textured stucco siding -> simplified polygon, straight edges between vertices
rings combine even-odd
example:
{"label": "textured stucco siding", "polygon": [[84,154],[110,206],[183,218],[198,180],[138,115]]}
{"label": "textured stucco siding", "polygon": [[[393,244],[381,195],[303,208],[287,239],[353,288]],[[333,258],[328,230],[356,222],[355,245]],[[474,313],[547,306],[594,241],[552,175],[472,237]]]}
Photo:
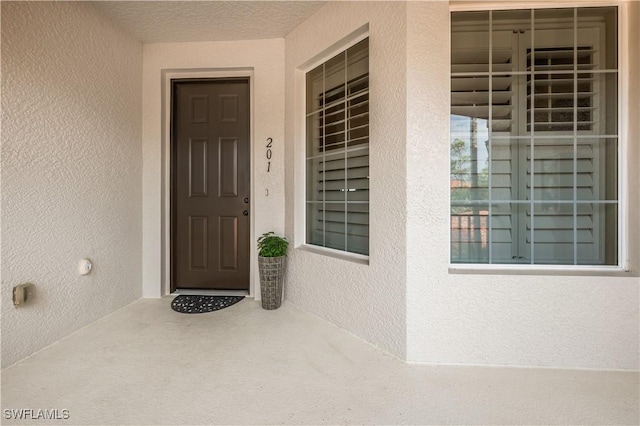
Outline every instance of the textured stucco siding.
{"label": "textured stucco siding", "polygon": [[[2,367],[7,366],[79,328],[141,297],[141,110],[142,45],[98,15],[91,5],[78,2],[3,2],[2,6],[2,190],[1,232],[2,236]],[[36,284],[36,301],[23,307],[14,308],[11,295],[12,287],[25,281]],[[83,257],[90,257],[95,267],[89,276],[79,276],[76,263]]]}
{"label": "textured stucco siding", "polygon": [[[286,37],[286,175],[286,233],[295,243],[290,253],[286,292],[288,301],[333,323],[346,330],[401,358],[405,357],[405,312],[406,308],[405,287],[406,266],[405,221],[405,140],[406,122],[405,99],[406,39],[406,4],[402,2],[330,2]],[[366,24],[369,24],[370,42],[370,252],[369,264],[365,265],[299,249],[304,242],[304,229],[300,232],[299,225],[304,221],[301,190],[305,183],[303,168],[305,140],[296,135],[296,122],[304,119],[296,100],[299,95],[295,89],[296,69],[342,40]]]}
{"label": "textured stucco siding", "polygon": [[[269,230],[286,233],[292,243],[285,292],[288,301],[397,356],[416,363],[477,364],[635,370],[639,369],[640,225],[640,66],[637,44],[640,33],[640,3],[629,1],[621,25],[629,32],[621,61],[626,82],[621,113],[628,125],[622,159],[628,263],[635,275],[610,276],[518,274],[456,274],[449,271],[449,2],[329,2],[283,39],[253,41],[150,44],[143,46],[99,16],[90,4],[75,2],[2,2],[2,32],[1,263],[1,319],[3,368],[141,296],[158,297],[163,293],[163,212],[167,198],[163,181],[162,98],[162,70],[253,70],[252,109],[253,237]],[[304,142],[295,131],[303,118],[296,87],[297,69],[367,23],[370,31],[371,203],[369,265],[302,250],[300,192],[304,184]],[[11,303],[11,287],[22,282],[36,283],[37,299],[33,304],[17,309]],[[75,268],[81,257],[90,257],[96,266],[90,276],[80,277]],[[264,147],[267,136],[274,140],[271,174],[267,174]],[[255,254],[252,249],[253,293],[258,297]]]}
{"label": "textured stucco siding", "polygon": [[[286,195],[286,234],[296,240],[288,271],[288,300],[392,353],[417,363],[476,364],[637,370],[639,341],[638,208],[637,171],[631,166],[638,158],[636,107],[631,100],[622,107],[629,124],[627,155],[629,166],[625,199],[628,216],[629,264],[633,273],[616,276],[551,274],[456,274],[449,271],[449,38],[449,6],[447,2],[409,2],[405,4],[330,3],[286,37],[286,131],[287,146]],[[365,23],[371,26],[371,258],[368,266],[305,251],[297,247],[305,241],[300,229],[299,187],[305,180],[301,170],[304,146],[296,131],[296,109],[300,107],[294,83],[297,68]],[[631,4],[627,26],[630,41],[637,39],[638,5]],[[630,95],[637,92],[638,77],[637,60],[631,59],[628,69]],[[638,57],[633,43],[628,46],[629,56]]]}
{"label": "textured stucco siding", "polygon": [[[252,294],[259,298],[256,239],[262,233],[272,230],[282,235],[284,227],[284,39],[279,39],[259,40],[185,43],[156,43],[144,45],[143,98],[143,149],[144,155],[143,178],[143,292],[145,297],[161,297],[168,287],[167,251],[161,248],[169,245],[162,238],[168,235],[168,217],[163,218],[169,198],[166,177],[170,174],[166,162],[169,157],[168,144],[163,140],[162,125],[163,106],[162,101],[163,70],[169,72],[215,71],[223,75],[239,70],[249,70],[253,75],[251,86],[252,94],[252,117],[251,128],[252,166],[251,175],[252,182],[250,211],[253,233],[251,240]],[[273,138],[271,168],[267,173],[266,145],[268,138]],[[161,286],[164,277],[165,289]]]}
{"label": "textured stucco siding", "polygon": [[[407,166],[407,304],[407,360],[415,362],[454,364],[480,364],[638,370],[639,364],[639,278],[630,274],[626,276],[587,276],[507,274],[453,274],[448,271],[449,247],[449,144],[448,114],[449,106],[449,5],[445,2],[410,2],[407,7]],[[637,108],[638,75],[637,49],[638,5],[635,4],[631,41],[628,55],[634,57],[632,87],[636,97],[623,106],[623,114],[635,110],[629,118],[628,159],[630,168],[626,199],[630,218],[627,236],[630,240],[631,266],[638,272],[638,165],[639,157]]]}

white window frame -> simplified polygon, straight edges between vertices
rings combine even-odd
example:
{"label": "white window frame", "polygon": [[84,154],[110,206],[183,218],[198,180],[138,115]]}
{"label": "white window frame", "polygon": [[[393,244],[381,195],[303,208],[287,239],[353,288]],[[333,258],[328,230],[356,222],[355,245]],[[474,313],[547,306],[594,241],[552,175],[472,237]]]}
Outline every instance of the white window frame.
{"label": "white window frame", "polygon": [[[627,164],[624,160],[628,151],[628,123],[627,106],[630,102],[626,89],[629,84],[629,64],[625,53],[630,41],[628,36],[629,32],[628,23],[625,18],[627,13],[627,2],[618,0],[601,1],[579,0],[559,1],[552,4],[545,2],[533,2],[526,4],[520,4],[509,2],[484,2],[456,4],[450,3],[449,12],[456,12],[507,10],[553,9],[570,8],[605,7],[617,7],[617,17],[618,101],[617,105],[618,111],[618,178],[618,224],[617,229],[618,265],[552,265],[530,264],[478,264],[452,263],[449,254],[449,273],[510,274],[575,275],[627,275],[629,271],[628,237],[626,232],[629,228],[628,217],[629,194],[628,189],[628,169]],[[449,229],[451,229],[451,220],[449,219]],[[452,232],[448,231],[449,239]]]}
{"label": "white window frame", "polygon": [[295,69],[295,125],[294,130],[296,143],[294,153],[294,162],[295,166],[294,175],[294,247],[308,252],[358,263],[368,265],[370,256],[306,243],[307,222],[306,213],[306,130],[306,74],[335,56],[369,37],[369,25],[366,24],[311,58]]}

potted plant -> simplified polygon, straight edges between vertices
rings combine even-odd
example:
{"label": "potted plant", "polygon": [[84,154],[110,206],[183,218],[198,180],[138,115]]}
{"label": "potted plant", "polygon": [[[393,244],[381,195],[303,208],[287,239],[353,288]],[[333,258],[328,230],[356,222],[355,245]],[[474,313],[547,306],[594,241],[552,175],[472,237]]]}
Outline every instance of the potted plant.
{"label": "potted plant", "polygon": [[286,238],[278,236],[273,232],[268,232],[261,235],[257,242],[261,290],[262,306],[264,309],[271,310],[279,308],[282,300],[287,249],[289,244]]}

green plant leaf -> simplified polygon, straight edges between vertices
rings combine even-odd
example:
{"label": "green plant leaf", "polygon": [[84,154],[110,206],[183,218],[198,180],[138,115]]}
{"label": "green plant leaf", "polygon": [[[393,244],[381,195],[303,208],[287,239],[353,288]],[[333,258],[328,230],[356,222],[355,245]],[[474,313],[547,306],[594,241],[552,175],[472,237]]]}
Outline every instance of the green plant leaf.
{"label": "green plant leaf", "polygon": [[287,252],[289,242],[285,238],[278,236],[273,232],[268,232],[261,235],[257,241],[258,243],[259,257],[276,257],[285,256]]}

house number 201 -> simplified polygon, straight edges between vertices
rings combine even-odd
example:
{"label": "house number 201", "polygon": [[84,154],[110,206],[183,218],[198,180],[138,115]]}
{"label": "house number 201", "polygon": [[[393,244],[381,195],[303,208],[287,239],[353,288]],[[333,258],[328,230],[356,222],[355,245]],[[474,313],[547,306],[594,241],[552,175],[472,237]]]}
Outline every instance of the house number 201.
{"label": "house number 201", "polygon": [[269,137],[270,138],[267,138],[266,150],[267,166],[267,172],[270,172],[271,161],[270,161],[272,157],[272,147],[273,139]]}

